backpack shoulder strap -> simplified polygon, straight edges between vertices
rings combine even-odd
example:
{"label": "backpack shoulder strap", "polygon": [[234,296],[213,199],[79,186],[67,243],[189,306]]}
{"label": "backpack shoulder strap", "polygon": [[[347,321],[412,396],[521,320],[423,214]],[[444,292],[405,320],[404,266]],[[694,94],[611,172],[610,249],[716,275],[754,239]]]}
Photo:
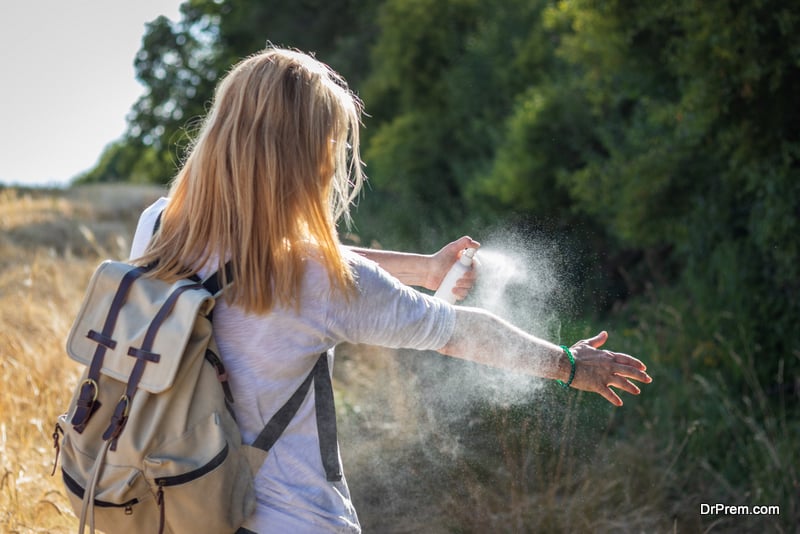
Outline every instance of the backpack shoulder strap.
{"label": "backpack shoulder strap", "polygon": [[[206,290],[212,295],[217,296],[221,291],[223,289],[221,285],[222,283],[220,272],[216,270],[216,272],[203,281],[202,283]],[[233,279],[233,270],[231,262],[229,261],[224,265],[225,273],[225,279],[229,285]]]}
{"label": "backpack shoulder strap", "polygon": [[342,474],[338,452],[336,418],[332,387],[326,351],[319,356],[314,367],[303,382],[289,399],[267,423],[251,446],[265,452],[269,451],[284,431],[299,409],[313,382],[315,391],[315,406],[321,457],[328,481],[338,481],[342,479]]}
{"label": "backpack shoulder strap", "polygon": [[314,369],[315,409],[321,457],[328,481],[340,481],[343,477],[339,457],[335,408],[331,375],[329,370],[327,353],[322,353]]}
{"label": "backpack shoulder strap", "polygon": [[160,228],[162,215],[164,210],[160,210],[158,214],[154,224],[153,230],[151,235],[153,236],[157,233]]}

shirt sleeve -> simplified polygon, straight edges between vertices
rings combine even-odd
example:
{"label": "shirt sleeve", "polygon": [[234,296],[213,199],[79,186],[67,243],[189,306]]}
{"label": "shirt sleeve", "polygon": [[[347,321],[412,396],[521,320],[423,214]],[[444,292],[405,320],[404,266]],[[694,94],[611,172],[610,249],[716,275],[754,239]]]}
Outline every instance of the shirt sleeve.
{"label": "shirt sleeve", "polygon": [[346,256],[350,261],[356,275],[357,291],[349,300],[339,301],[340,305],[333,304],[328,311],[328,329],[337,341],[375,345],[393,348],[407,348],[421,350],[437,350],[450,341],[455,325],[455,308],[445,301],[432,297],[403,284],[375,263],[352,252],[346,252]]}
{"label": "shirt sleeve", "polygon": [[166,206],[168,202],[168,198],[162,197],[145,209],[140,216],[132,242],[130,256],[130,261],[142,256],[152,236],[156,220],[159,214]]}

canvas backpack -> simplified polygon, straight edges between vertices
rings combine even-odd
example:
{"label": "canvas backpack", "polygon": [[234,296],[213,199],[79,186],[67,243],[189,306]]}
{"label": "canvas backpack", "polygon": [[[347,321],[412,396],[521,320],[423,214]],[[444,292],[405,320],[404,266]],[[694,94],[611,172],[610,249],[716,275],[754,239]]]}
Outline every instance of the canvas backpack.
{"label": "canvas backpack", "polygon": [[87,526],[112,533],[168,532],[172,533],[235,532],[255,508],[253,477],[273,445],[294,416],[313,385],[322,461],[328,480],[340,480],[335,414],[327,353],[322,353],[300,387],[292,393],[252,444],[243,444],[233,409],[234,400],[212,331],[212,310],[221,290],[217,273],[205,281],[193,276],[170,284],[147,275],[147,269],[116,261],[104,261],[95,271],[67,341],[68,356],[86,366],[66,413],[58,417],[53,437],[68,498],[80,520],[79,533]]}

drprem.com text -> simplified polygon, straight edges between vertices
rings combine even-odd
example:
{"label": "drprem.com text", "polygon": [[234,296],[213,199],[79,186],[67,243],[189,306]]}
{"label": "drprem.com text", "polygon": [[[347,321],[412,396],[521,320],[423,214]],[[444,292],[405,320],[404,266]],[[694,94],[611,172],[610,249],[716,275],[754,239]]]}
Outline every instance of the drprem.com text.
{"label": "drprem.com text", "polygon": [[700,515],[780,515],[780,507],[776,505],[757,505],[753,506],[747,505],[738,505],[734,506],[717,503],[713,504],[702,503],[700,506]]}

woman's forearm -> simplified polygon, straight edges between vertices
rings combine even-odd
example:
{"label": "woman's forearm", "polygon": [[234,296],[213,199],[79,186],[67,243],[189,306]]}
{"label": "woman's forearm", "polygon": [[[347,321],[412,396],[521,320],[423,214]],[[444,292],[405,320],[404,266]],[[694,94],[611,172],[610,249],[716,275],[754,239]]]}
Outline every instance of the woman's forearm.
{"label": "woman's forearm", "polygon": [[641,361],[626,354],[600,349],[609,336],[604,331],[591,338],[579,341],[566,350],[554,344],[530,335],[500,318],[484,310],[456,306],[455,328],[450,340],[438,351],[444,354],[491,366],[551,379],[558,379],[577,389],[597,393],[616,406],[621,406],[623,402],[613,388],[638,396],[640,390],[631,380],[647,383],[652,381]]}
{"label": "woman's forearm", "polygon": [[495,315],[482,309],[457,306],[455,328],[450,340],[439,352],[451,356],[490,366],[550,379],[558,379],[567,380],[570,373],[570,363],[561,347],[527,333]]}
{"label": "woman's forearm", "polygon": [[357,247],[348,247],[353,251],[375,262],[392,275],[406,285],[413,286],[425,287],[428,275],[428,269],[427,265],[432,256],[420,254],[363,248]]}

